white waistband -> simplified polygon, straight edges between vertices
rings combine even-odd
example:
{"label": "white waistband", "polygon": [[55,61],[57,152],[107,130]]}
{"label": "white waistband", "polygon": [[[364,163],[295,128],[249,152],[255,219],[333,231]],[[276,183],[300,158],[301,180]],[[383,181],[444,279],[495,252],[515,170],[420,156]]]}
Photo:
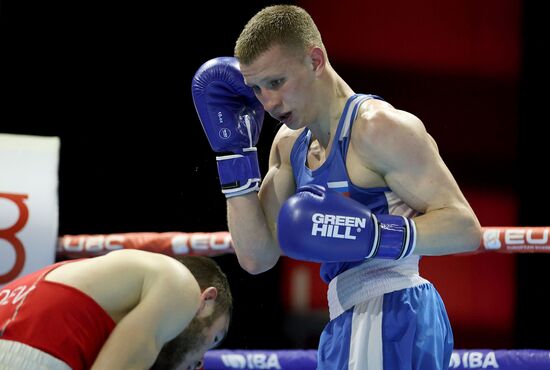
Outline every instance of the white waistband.
{"label": "white waistband", "polygon": [[19,342],[8,340],[4,340],[0,339],[0,370],[71,370],[71,368],[64,362],[40,350]]}
{"label": "white waistband", "polygon": [[429,281],[419,276],[418,267],[419,257],[413,255],[400,261],[386,260],[370,260],[357,266],[345,271],[334,278],[330,282],[327,294],[329,308],[330,320],[334,319],[347,310],[358,304],[367,300],[387,293],[428,283]]}

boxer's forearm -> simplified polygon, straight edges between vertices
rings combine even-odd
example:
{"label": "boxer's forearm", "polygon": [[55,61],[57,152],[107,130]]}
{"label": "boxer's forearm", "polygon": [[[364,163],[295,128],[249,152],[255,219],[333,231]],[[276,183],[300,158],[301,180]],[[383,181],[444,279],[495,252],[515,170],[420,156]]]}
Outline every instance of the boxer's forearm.
{"label": "boxer's forearm", "polygon": [[481,227],[472,210],[466,205],[463,206],[451,207],[435,210],[414,218],[417,229],[417,241],[415,254],[431,256],[455,254],[475,251],[479,247],[481,240]]}
{"label": "boxer's forearm", "polygon": [[252,274],[256,274],[267,271],[275,265],[281,253],[277,243],[270,229],[260,202],[256,193],[245,195],[228,199],[227,208],[228,224],[232,239],[234,248],[240,264],[245,270]]}
{"label": "boxer's forearm", "polygon": [[141,336],[137,335],[123,337],[120,333],[114,333],[109,339],[101,350],[90,370],[107,370],[116,369],[139,370],[145,370],[150,368],[153,364],[161,348],[156,348],[152,345],[146,345],[143,341],[135,338],[141,338]]}

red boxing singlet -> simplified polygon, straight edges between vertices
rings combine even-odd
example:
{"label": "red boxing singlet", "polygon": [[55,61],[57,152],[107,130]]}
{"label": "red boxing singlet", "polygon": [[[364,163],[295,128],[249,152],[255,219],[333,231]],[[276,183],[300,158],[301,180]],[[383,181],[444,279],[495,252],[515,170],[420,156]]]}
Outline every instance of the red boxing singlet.
{"label": "red boxing singlet", "polygon": [[103,308],[89,296],[77,289],[63,284],[44,280],[46,274],[64,263],[69,263],[74,261],[66,261],[49,266],[12,282],[0,290],[0,340],[10,340],[20,342],[41,350],[65,362],[74,370],[82,370],[89,369],[93,364],[100,350],[116,324]]}

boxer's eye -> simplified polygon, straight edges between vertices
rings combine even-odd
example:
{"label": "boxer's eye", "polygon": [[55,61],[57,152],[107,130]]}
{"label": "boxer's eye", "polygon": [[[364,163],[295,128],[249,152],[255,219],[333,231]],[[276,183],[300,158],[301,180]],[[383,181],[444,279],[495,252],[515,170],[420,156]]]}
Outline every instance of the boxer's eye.
{"label": "boxer's eye", "polygon": [[271,89],[275,89],[281,86],[284,81],[284,79],[280,78],[281,79],[272,80],[270,81],[269,86]]}

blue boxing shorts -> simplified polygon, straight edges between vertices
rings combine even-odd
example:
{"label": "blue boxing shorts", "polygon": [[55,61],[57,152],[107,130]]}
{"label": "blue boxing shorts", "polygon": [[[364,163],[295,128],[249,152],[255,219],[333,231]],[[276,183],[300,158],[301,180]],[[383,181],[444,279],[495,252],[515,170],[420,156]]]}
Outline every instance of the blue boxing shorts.
{"label": "blue boxing shorts", "polygon": [[318,353],[318,370],[437,370],[448,369],[453,347],[453,335],[445,308],[440,296],[431,283],[427,283],[391,292],[368,299],[343,312],[329,322],[321,335]]}

